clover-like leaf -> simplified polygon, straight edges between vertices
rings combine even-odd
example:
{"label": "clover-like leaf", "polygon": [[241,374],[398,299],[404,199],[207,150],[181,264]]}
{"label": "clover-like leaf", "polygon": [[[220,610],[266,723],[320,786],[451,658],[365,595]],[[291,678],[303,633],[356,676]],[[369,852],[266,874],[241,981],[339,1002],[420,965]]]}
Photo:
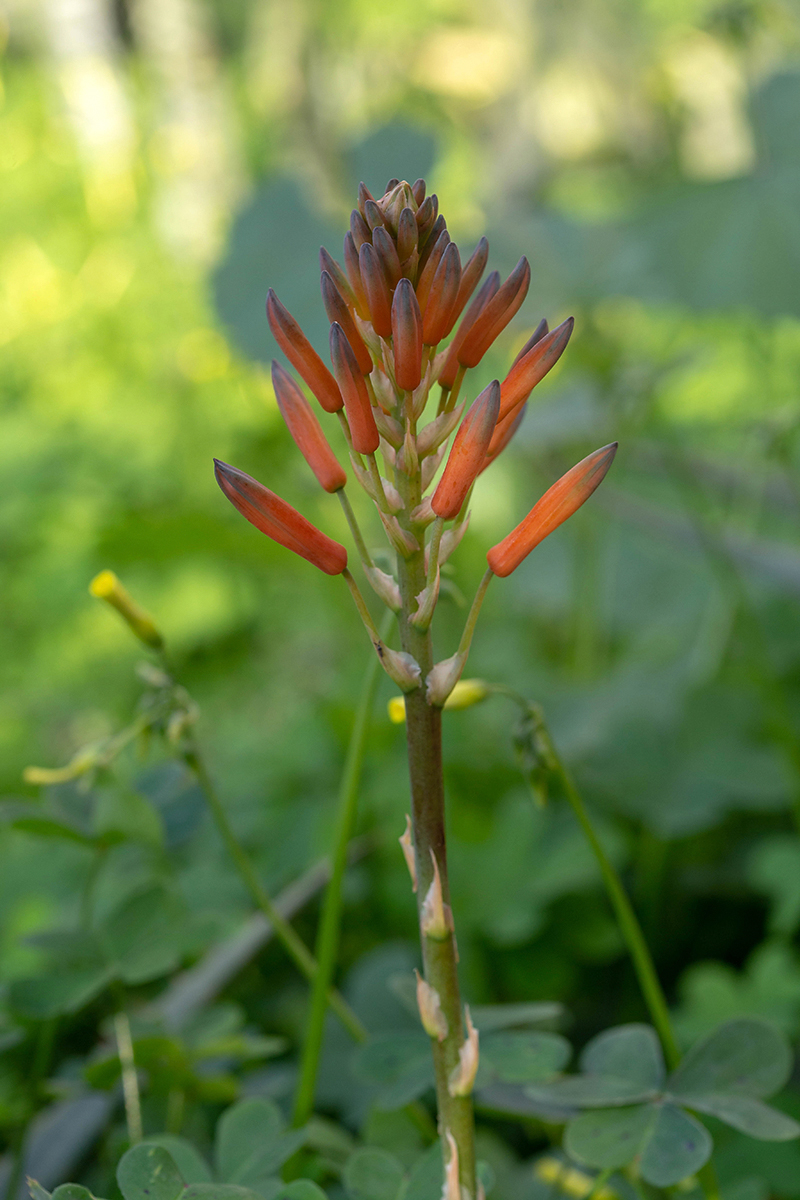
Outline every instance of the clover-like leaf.
{"label": "clover-like leaf", "polygon": [[148,1144],[159,1145],[169,1153],[178,1168],[183,1179],[188,1184],[210,1183],[212,1179],[211,1171],[207,1163],[192,1143],[187,1139],[178,1135],[162,1134],[146,1138]]}
{"label": "clover-like leaf", "polygon": [[761,1098],[772,1095],[780,1089],[789,1077],[792,1061],[791,1049],[783,1035],[773,1026],[764,1020],[748,1017],[727,1021],[690,1049],[667,1083],[670,1093],[682,1099],[689,1097],[714,1093],[731,1092]]}
{"label": "clover-like leaf", "polygon": [[305,1130],[285,1131],[282,1114],[274,1103],[258,1098],[250,1098],[238,1102],[224,1112],[217,1126],[215,1156],[219,1176],[227,1182],[247,1187],[257,1187],[264,1179],[276,1175],[280,1167],[305,1141]]}
{"label": "clover-like leaf", "polygon": [[678,1183],[699,1169],[710,1157],[712,1146],[710,1135],[698,1121],[672,1104],[658,1103],[582,1114],[570,1122],[565,1133],[564,1146],[570,1155],[589,1166],[604,1169],[621,1168],[637,1158],[642,1179],[663,1188]]}
{"label": "clover-like leaf", "polygon": [[628,1080],[607,1076],[583,1074],[561,1078],[551,1083],[529,1087],[525,1090],[531,1098],[562,1107],[595,1108],[620,1107],[655,1099],[659,1094],[657,1089],[641,1086]]}
{"label": "clover-like leaf", "polygon": [[765,1141],[788,1141],[800,1136],[800,1124],[789,1116],[753,1097],[736,1093],[710,1093],[683,1100],[693,1109],[711,1115],[754,1138]]}
{"label": "clover-like leaf", "polygon": [[574,1158],[588,1166],[603,1169],[615,1169],[628,1165],[638,1153],[655,1117],[653,1105],[638,1105],[618,1108],[614,1110],[585,1113],[573,1119],[567,1126],[564,1137],[564,1148]]}
{"label": "clover-like leaf", "polygon": [[123,1156],[117,1168],[116,1179],[125,1200],[178,1200],[184,1190],[185,1182],[175,1162],[169,1152],[161,1146],[144,1142],[129,1149]]}
{"label": "clover-like leaf", "polygon": [[642,1150],[639,1167],[642,1178],[657,1187],[668,1187],[678,1183],[701,1168],[710,1158],[713,1147],[712,1139],[703,1125],[688,1113],[669,1103],[657,1106],[656,1119],[649,1132]]}
{"label": "clover-like leaf", "polygon": [[401,1107],[422,1095],[435,1084],[428,1038],[423,1033],[416,1033],[388,1034],[376,1037],[356,1052],[352,1066],[354,1075],[363,1082],[383,1085],[376,1099],[377,1107],[389,1111]]}
{"label": "clover-like leaf", "polygon": [[402,1164],[392,1155],[380,1149],[369,1147],[365,1147],[356,1151],[346,1163],[343,1180],[348,1196],[353,1200],[395,1200],[404,1182],[404,1174]]}
{"label": "clover-like leaf", "polygon": [[659,1089],[663,1086],[665,1074],[663,1056],[658,1038],[652,1026],[642,1024],[630,1024],[606,1030],[591,1040],[581,1053],[580,1064],[583,1072],[591,1075],[611,1077],[627,1081],[643,1089]]}
{"label": "clover-like leaf", "polygon": [[535,1083],[547,1080],[564,1067],[571,1055],[570,1042],[556,1033],[518,1030],[492,1033],[482,1038],[480,1060],[481,1082],[493,1080],[518,1084]]}

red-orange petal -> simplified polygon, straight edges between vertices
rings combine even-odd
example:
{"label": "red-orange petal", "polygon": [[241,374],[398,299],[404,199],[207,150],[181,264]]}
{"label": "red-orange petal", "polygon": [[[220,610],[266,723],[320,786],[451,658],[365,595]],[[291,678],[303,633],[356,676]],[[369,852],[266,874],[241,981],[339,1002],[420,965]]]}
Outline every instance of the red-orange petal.
{"label": "red-orange petal", "polygon": [[451,327],[461,314],[475,289],[482,275],[488,260],[489,246],[486,238],[482,237],[469,259],[462,269],[459,289],[454,307]]}
{"label": "red-orange petal", "polygon": [[296,553],[329,575],[339,574],[347,568],[347,551],[344,547],[321,532],[290,505],[249,475],[215,459],[215,475],[220,488],[237,510],[257,528],[275,541]]}
{"label": "red-orange petal", "polygon": [[359,249],[359,263],[362,282],[368,305],[370,319],[376,333],[387,340],[391,335],[391,297],[387,280],[376,252],[371,243],[366,243]]}
{"label": "red-orange petal", "polygon": [[564,351],[569,341],[574,325],[574,318],[570,317],[555,329],[548,333],[532,345],[523,356],[516,361],[501,386],[501,406],[499,420],[503,420],[530,395],[531,391],[554,366]]}
{"label": "red-orange petal", "polygon": [[461,277],[461,265],[459,252],[455,243],[450,242],[445,249],[430,288],[423,318],[423,343],[434,346],[451,331],[455,318],[453,314]]}
{"label": "red-orange petal", "polygon": [[536,546],[579,509],[604,479],[619,445],[615,442],[595,451],[571,469],[546,492],[519,525],[502,541],[490,549],[487,555],[488,565],[497,576],[505,577],[512,573]]}
{"label": "red-orange petal", "polygon": [[322,487],[329,492],[334,493],[346,484],[346,474],[332,450],[308,401],[294,380],[276,360],[272,362],[272,380],[278,404],[287,426],[294,440]]}
{"label": "red-orange petal", "polygon": [[339,411],[343,405],[343,399],[332,375],[303,333],[298,323],[278,299],[274,291],[269,289],[266,308],[271,330],[280,347],[309,387],[325,411],[332,413]]}
{"label": "red-orange petal", "polygon": [[398,388],[409,391],[416,389],[421,380],[422,346],[422,320],[413,286],[409,279],[401,279],[395,291],[391,309],[395,378]]}
{"label": "red-orange petal", "polygon": [[373,367],[372,358],[355,325],[350,309],[331,276],[326,270],[321,273],[321,288],[324,306],[330,323],[339,322],[355,355],[362,374],[370,374]]}
{"label": "red-orange petal", "polygon": [[338,323],[333,323],[330,330],[330,349],[335,376],[343,397],[354,450],[359,453],[366,454],[374,453],[381,441],[373,414],[363,374],[359,369],[357,361],[342,328]]}
{"label": "red-orange petal", "polygon": [[482,467],[497,419],[500,401],[499,381],[493,381],[475,400],[463,420],[455,436],[444,472],[431,500],[431,507],[436,514],[446,520],[453,519],[458,515],[469,490]]}
{"label": "red-orange petal", "polygon": [[524,418],[527,407],[527,402],[523,402],[504,419],[497,422],[480,472],[484,471],[506,448],[515,435]]}
{"label": "red-orange petal", "polygon": [[492,343],[507,325],[522,305],[530,284],[530,265],[524,256],[493,298],[482,311],[465,338],[459,353],[459,363],[469,368],[476,366]]}
{"label": "red-orange petal", "polygon": [[438,381],[443,388],[448,389],[452,388],[459,366],[458,354],[465,338],[479,315],[499,289],[500,277],[498,271],[493,271],[484,282],[466,312],[448,350],[447,357],[438,377]]}

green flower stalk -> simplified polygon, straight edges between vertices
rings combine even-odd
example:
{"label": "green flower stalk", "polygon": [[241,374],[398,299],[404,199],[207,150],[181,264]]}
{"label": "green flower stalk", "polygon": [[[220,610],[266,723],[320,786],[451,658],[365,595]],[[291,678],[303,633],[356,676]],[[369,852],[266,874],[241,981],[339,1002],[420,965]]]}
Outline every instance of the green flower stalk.
{"label": "green flower stalk", "polygon": [[[343,266],[323,249],[320,254],[322,298],[330,324],[330,370],[271,290],[266,316],[279,346],[326,413],[336,415],[346,438],[354,478],[373,502],[396,562],[394,576],[376,569],[346,494],[344,477],[307,401],[284,367],[276,365],[273,375],[280,406],[294,439],[323,488],[339,495],[367,581],[381,602],[397,614],[400,648],[391,648],[380,635],[348,563],[346,551],[267,488],[229,465],[216,463],[217,481],[232,504],[257,528],[330,575],[342,575],[382,666],[403,692],[411,794],[410,821],[401,840],[417,900],[423,970],[416,983],[420,1019],[431,1040],[443,1161],[444,1200],[477,1200],[472,1092],[479,1061],[479,1036],[460,997],[454,922],[448,883],[440,716],[464,669],[483,598],[492,577],[510,575],[534,547],[586,501],[612,464],[616,443],[590,455],[554,485],[515,530],[492,550],[456,653],[436,662],[431,630],[439,595],[440,568],[467,528],[469,501],[475,479],[503,452],[519,426],[530,393],[559,360],[573,331],[571,318],[551,332],[542,321],[502,381],[494,380],[470,403],[459,400],[467,376],[521,308],[530,284],[530,266],[524,257],[504,283],[495,271],[479,286],[488,259],[489,245],[483,237],[465,265],[423,180],[410,184],[393,180],[377,200],[362,183],[344,242]],[[305,1054],[304,1089],[313,1093],[314,1054]],[[331,934],[325,948],[331,971],[333,963]]]}

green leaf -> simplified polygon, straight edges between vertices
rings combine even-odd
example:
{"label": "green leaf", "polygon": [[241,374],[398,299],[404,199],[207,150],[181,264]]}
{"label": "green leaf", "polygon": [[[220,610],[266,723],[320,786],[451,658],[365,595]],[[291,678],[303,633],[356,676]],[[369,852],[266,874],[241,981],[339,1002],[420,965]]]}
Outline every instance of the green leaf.
{"label": "green leaf", "polygon": [[522,1028],[556,1020],[564,1015],[564,1007],[559,1003],[539,1002],[527,1003],[478,1006],[471,1006],[473,1022],[482,1036],[494,1031],[516,1028]]}
{"label": "green leaf", "polygon": [[297,1179],[283,1186],[276,1195],[275,1200],[327,1200],[326,1193],[313,1181],[306,1179]]}
{"label": "green leaf", "polygon": [[77,823],[71,822],[66,818],[49,813],[42,805],[35,802],[15,801],[2,801],[0,805],[0,822],[22,831],[28,832],[40,837],[61,839],[89,846],[93,845],[95,840],[84,832]]}
{"label": "green leaf", "polygon": [[656,1112],[652,1104],[583,1114],[568,1123],[564,1137],[564,1148],[574,1158],[588,1166],[603,1169],[616,1169],[627,1165],[637,1155],[655,1120]]}
{"label": "green leaf", "polygon": [[432,1145],[413,1167],[402,1195],[401,1200],[441,1200],[444,1175],[441,1147],[438,1142]]}
{"label": "green leaf", "polygon": [[153,885],[125,900],[107,919],[99,933],[106,953],[116,972],[126,983],[135,985],[163,976],[176,968],[179,964],[186,938],[186,913],[179,901],[161,885]]}
{"label": "green leaf", "polygon": [[604,1031],[588,1043],[581,1055],[580,1064],[583,1071],[591,1075],[608,1076],[627,1081],[642,1089],[660,1089],[663,1085],[665,1072],[661,1047],[654,1029],[650,1025],[638,1024],[629,1024]]}
{"label": "green leaf", "polygon": [[211,1182],[213,1177],[209,1166],[192,1143],[184,1137],[168,1134],[163,1134],[147,1138],[147,1144],[159,1145],[168,1152],[177,1166],[186,1184],[195,1184]]}
{"label": "green leaf", "polygon": [[274,1103],[258,1098],[250,1098],[239,1102],[227,1109],[220,1119],[217,1128],[215,1154],[218,1174],[225,1181],[255,1188],[265,1177],[275,1175],[280,1167],[305,1141],[305,1130],[284,1131],[284,1121],[279,1109]]}
{"label": "green leaf", "polygon": [[105,966],[95,966],[71,971],[64,971],[44,977],[13,981],[9,989],[9,1005],[22,1015],[33,1019],[42,1020],[59,1015],[77,1012],[98,995],[112,978],[112,972]]}
{"label": "green leaf", "polygon": [[402,1076],[412,1061],[430,1058],[429,1040],[424,1034],[415,1032],[400,1034],[384,1034],[373,1038],[356,1052],[353,1059],[353,1072],[360,1081],[370,1083],[390,1083]]}
{"label": "green leaf", "polygon": [[142,842],[159,850],[164,844],[164,828],[159,815],[153,806],[142,796],[132,791],[125,791],[115,788],[106,788],[99,792],[94,817],[94,828],[96,835],[104,840],[130,840]]}
{"label": "green leaf", "polygon": [[52,1194],[52,1200],[95,1200],[91,1192],[83,1186],[73,1183],[66,1183],[57,1187]]}
{"label": "green leaf", "polygon": [[346,1163],[343,1178],[345,1189],[352,1200],[395,1200],[404,1181],[404,1172],[401,1163],[392,1155],[380,1149],[365,1147],[355,1152]]}
{"label": "green leaf", "polygon": [[592,1108],[617,1107],[655,1099],[658,1094],[657,1089],[644,1088],[624,1079],[618,1079],[608,1076],[577,1075],[565,1077],[551,1083],[526,1088],[527,1094],[533,1098],[563,1107],[583,1107]]}
{"label": "green leaf", "polygon": [[767,1022],[754,1018],[739,1018],[727,1022],[690,1049],[668,1082],[669,1092],[678,1097],[733,1091],[740,1094],[761,1097],[772,1095],[784,1085],[791,1071],[792,1057],[788,1043],[781,1033]]}
{"label": "green leaf", "polygon": [[51,1200],[51,1194],[44,1189],[35,1179],[28,1178],[27,1182],[29,1194],[32,1200]]}
{"label": "green leaf", "polygon": [[422,1095],[435,1083],[429,1040],[424,1034],[414,1032],[406,1034],[389,1034],[378,1036],[357,1051],[353,1060],[353,1074],[363,1082],[384,1085],[375,1099],[379,1108],[389,1111],[401,1107]]}
{"label": "green leaf", "polygon": [[792,1118],[757,1099],[750,1096],[732,1093],[712,1094],[682,1098],[682,1102],[692,1108],[717,1118],[752,1137],[766,1141],[787,1141],[800,1136],[800,1124]]}
{"label": "green leaf", "polygon": [[376,1096],[375,1105],[383,1111],[392,1111],[408,1104],[422,1096],[436,1084],[432,1059],[429,1051],[427,1059],[410,1062],[407,1070],[393,1082],[382,1087]]}
{"label": "green leaf", "polygon": [[658,1106],[656,1119],[646,1139],[639,1165],[640,1172],[644,1180],[658,1187],[667,1187],[678,1183],[701,1168],[710,1158],[713,1147],[712,1139],[703,1125],[684,1111],[670,1104]]}
{"label": "green leaf", "polygon": [[480,1061],[482,1070],[486,1076],[508,1083],[535,1083],[544,1081],[551,1077],[567,1063],[572,1053],[569,1042],[558,1034],[544,1032],[520,1031],[494,1033],[482,1038]]}
{"label": "green leaf", "polygon": [[246,1187],[223,1183],[198,1183],[187,1186],[180,1200],[264,1200],[268,1196],[271,1200],[278,1192],[282,1186],[280,1178],[275,1178],[272,1188],[255,1191]]}
{"label": "green leaf", "polygon": [[142,1143],[128,1150],[119,1162],[116,1175],[117,1182],[125,1200],[177,1200],[183,1191],[185,1182],[173,1158],[163,1147],[146,1143]]}

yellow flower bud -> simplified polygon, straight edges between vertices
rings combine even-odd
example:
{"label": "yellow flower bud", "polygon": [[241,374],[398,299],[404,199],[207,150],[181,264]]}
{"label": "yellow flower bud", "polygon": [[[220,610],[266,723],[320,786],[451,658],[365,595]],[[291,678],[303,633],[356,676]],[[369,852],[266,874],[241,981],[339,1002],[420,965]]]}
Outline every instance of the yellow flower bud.
{"label": "yellow flower bud", "polygon": [[[488,684],[478,679],[459,680],[453,688],[443,706],[445,710],[457,710],[469,708],[485,699],[491,693]],[[392,723],[401,724],[405,723],[405,702],[403,697],[397,696],[390,699],[387,706],[389,718]]]}
{"label": "yellow flower bud", "polygon": [[134,634],[143,642],[153,649],[159,650],[163,648],[163,639],[150,615],[135,602],[111,570],[102,570],[90,583],[89,590],[92,595],[104,600],[118,611]]}

